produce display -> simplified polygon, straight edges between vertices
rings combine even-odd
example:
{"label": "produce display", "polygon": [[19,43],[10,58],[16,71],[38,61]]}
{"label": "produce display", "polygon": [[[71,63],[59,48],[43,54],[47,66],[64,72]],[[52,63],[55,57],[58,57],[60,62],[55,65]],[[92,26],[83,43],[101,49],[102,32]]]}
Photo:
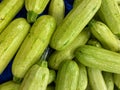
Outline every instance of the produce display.
{"label": "produce display", "polygon": [[0,0],[0,90],[120,90],[120,0]]}

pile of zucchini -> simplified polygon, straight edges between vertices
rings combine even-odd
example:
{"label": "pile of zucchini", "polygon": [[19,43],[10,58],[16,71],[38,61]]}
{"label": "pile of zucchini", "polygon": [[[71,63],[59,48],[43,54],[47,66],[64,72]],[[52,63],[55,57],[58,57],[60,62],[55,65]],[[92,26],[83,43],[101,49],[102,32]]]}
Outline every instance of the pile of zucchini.
{"label": "pile of zucchini", "polygon": [[[0,74],[2,74],[11,60],[13,60],[12,67],[11,71],[13,76],[12,80],[7,81],[1,84],[0,85],[0,90],[119,90],[120,88],[120,5],[120,0],[73,0],[73,6],[70,12],[65,16],[65,4],[64,0],[2,0],[0,3]],[[15,17],[20,11],[24,6],[27,12],[26,18],[22,17]],[[47,9],[47,15],[42,13]]]}

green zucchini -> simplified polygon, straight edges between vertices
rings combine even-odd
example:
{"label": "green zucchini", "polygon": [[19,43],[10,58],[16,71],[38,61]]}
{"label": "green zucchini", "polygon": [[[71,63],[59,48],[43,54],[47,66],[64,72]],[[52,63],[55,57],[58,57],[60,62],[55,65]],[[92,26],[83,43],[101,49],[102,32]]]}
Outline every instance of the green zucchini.
{"label": "green zucchini", "polygon": [[57,22],[57,25],[59,25],[62,21],[64,19],[65,13],[65,5],[64,0],[51,0],[49,6],[48,10],[48,14],[53,16],[53,18],[54,16]]}
{"label": "green zucchini", "polygon": [[102,72],[103,77],[107,87],[107,90],[114,90],[114,85],[113,74],[111,73],[106,72]]}
{"label": "green zucchini", "polygon": [[59,67],[58,70],[56,81],[55,90],[76,90],[77,86],[78,79],[79,75],[79,68],[76,62],[72,60],[66,60],[62,62]]}
{"label": "green zucchini", "polygon": [[22,8],[24,4],[24,0],[2,0],[2,2],[0,4],[0,34],[3,30],[12,20]]}
{"label": "green zucchini", "polygon": [[0,90],[19,90],[20,86],[21,85],[14,82],[11,80],[9,81],[7,81],[1,84],[0,86]]}
{"label": "green zucchini", "polygon": [[18,18],[14,20],[13,20],[4,30],[0,35],[0,64],[1,62],[0,67],[0,73],[2,73],[7,66],[8,64],[16,53],[20,46],[23,41],[27,35],[29,31],[30,26],[24,18]]}
{"label": "green zucchini", "polygon": [[103,77],[102,73],[99,69],[91,68],[87,68],[88,73],[89,83],[92,89],[93,90],[108,90]]}
{"label": "green zucchini", "polygon": [[48,84],[50,84],[56,80],[56,74],[55,70],[51,69],[49,69],[49,77]]}
{"label": "green zucchini", "polygon": [[62,61],[67,59],[68,60],[69,59],[70,60],[74,58],[74,50],[81,45],[82,45],[86,44],[88,40],[90,37],[90,33],[88,28],[85,28],[85,29],[81,31],[81,32],[75,39],[66,49],[59,51],[57,51],[57,50],[52,53],[48,59],[48,63],[49,67],[53,69],[58,70],[58,67]]}
{"label": "green zucchini", "polygon": [[25,74],[31,66],[37,62],[41,56],[44,51],[47,47],[49,43],[51,37],[54,31],[56,26],[56,22],[54,18],[52,16],[46,15],[42,15],[44,16],[39,17],[37,20],[32,26],[30,30],[30,32],[25,39],[16,55],[13,62],[12,67],[12,72],[15,77],[19,78],[23,78]]}
{"label": "green zucchini", "polygon": [[49,74],[49,70],[46,65],[47,61],[43,61],[42,63],[44,63],[40,65],[40,66],[36,64],[31,67],[26,74],[20,86],[20,90],[46,90],[48,84]]}
{"label": "green zucchini", "polygon": [[25,0],[25,7],[27,11],[27,21],[30,23],[34,23],[36,20],[39,14],[40,14],[44,11],[50,0]]}
{"label": "green zucchini", "polygon": [[84,65],[89,67],[98,69],[104,71],[110,72],[112,73],[116,73],[120,74],[120,54],[116,52],[111,51],[106,49],[100,48],[94,46],[86,45],[82,45],[84,46],[80,46],[77,50],[76,48],[75,55],[75,56],[79,62],[80,62]]}
{"label": "green zucchini", "polygon": [[114,51],[119,51],[120,49],[120,47],[119,42],[120,42],[118,38],[116,38],[116,37],[111,31],[108,27],[109,26],[107,26],[103,23],[99,21],[92,19],[94,20],[91,20],[89,24],[88,24],[92,34],[97,38],[95,39],[98,39],[104,48]]}
{"label": "green zucchini", "polygon": [[120,89],[120,74],[113,74],[113,77],[114,83],[117,87],[118,88]]}
{"label": "green zucchini", "polygon": [[77,6],[77,7],[72,9],[63,20],[61,23],[56,29],[51,39],[50,46],[55,49],[57,50],[61,50],[65,49],[69,44],[70,46],[70,42],[71,44],[72,42],[85,27],[88,23],[93,17],[100,7],[101,3],[101,0],[84,0],[84,1]]}
{"label": "green zucchini", "polygon": [[116,1],[117,0],[102,0],[101,6],[99,10],[98,9],[98,14],[100,18],[110,29],[113,33],[114,34],[118,36],[119,38],[120,34],[120,12],[118,4]]}

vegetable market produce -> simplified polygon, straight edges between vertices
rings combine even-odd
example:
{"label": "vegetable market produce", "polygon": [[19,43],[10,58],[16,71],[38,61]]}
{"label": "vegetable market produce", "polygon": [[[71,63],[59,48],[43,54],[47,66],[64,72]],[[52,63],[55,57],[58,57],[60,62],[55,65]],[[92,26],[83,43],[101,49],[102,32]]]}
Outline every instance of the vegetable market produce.
{"label": "vegetable market produce", "polygon": [[48,10],[48,14],[54,17],[55,17],[57,24],[58,25],[61,23],[64,18],[65,14],[65,5],[64,0],[51,0],[49,6]]}
{"label": "vegetable market produce", "polygon": [[24,0],[2,0],[2,2],[0,4],[0,34],[6,26],[10,23],[15,16],[16,14],[17,16],[17,14],[22,8],[24,4]]}
{"label": "vegetable market produce", "polygon": [[0,35],[0,74],[4,71],[8,64],[16,53],[20,46],[23,41],[27,35],[29,31],[30,26],[24,18],[18,18],[14,20],[4,29],[4,30]]}
{"label": "vegetable market produce", "polygon": [[109,72],[116,73],[120,74],[120,54],[106,49],[100,48],[94,46],[86,45],[82,45],[84,46],[80,46],[75,52],[75,56],[79,62],[86,66],[93,68],[99,69],[103,71]]}
{"label": "vegetable market produce", "polygon": [[45,9],[50,0],[25,0],[25,7],[27,11],[27,21],[30,23],[34,23],[38,17],[38,15],[42,13]]}
{"label": "vegetable market produce", "polygon": [[33,65],[26,74],[21,84],[20,89],[21,90],[46,90],[49,78],[49,69],[47,67],[47,61],[43,61],[42,60],[41,65],[36,65],[38,64]]}
{"label": "vegetable market produce", "polygon": [[102,73],[99,69],[91,68],[88,67],[87,70],[88,72],[89,82],[91,86],[92,90],[108,90],[103,77]]}
{"label": "vegetable market produce", "polygon": [[47,47],[49,43],[51,37],[55,29],[56,25],[55,19],[51,16],[47,15],[42,15],[44,16],[39,17],[37,20],[32,26],[30,30],[30,32],[25,39],[16,55],[13,62],[12,68],[12,72],[14,76],[14,77],[19,78],[23,78],[25,74],[31,66],[37,62],[41,56],[44,51]]}
{"label": "vegetable market produce", "polygon": [[67,15],[61,23],[56,29],[51,39],[50,46],[55,49],[57,50],[61,50],[65,49],[69,44],[70,46],[70,42],[71,44],[72,42],[78,35],[93,17],[100,7],[101,3],[101,0],[85,0],[75,8],[72,9]]}
{"label": "vegetable market produce", "polygon": [[98,9],[98,14],[101,20],[107,25],[108,25],[108,26],[113,33],[119,37],[120,35],[120,15],[119,17],[120,13],[120,12],[118,4],[116,1],[117,0],[102,0],[102,2],[99,11]]}
{"label": "vegetable market produce", "polygon": [[76,62],[71,60],[66,60],[62,62],[59,67],[57,75],[56,82],[55,90],[76,90],[77,86],[78,79],[79,75],[79,68]]}
{"label": "vegetable market produce", "polygon": [[48,59],[48,63],[50,68],[52,68],[56,70],[58,70],[58,68],[60,64],[62,61],[68,59],[66,60],[70,60],[74,58],[74,53],[75,49],[81,45],[82,45],[86,44],[88,40],[90,37],[90,35],[89,28],[85,28],[85,29],[81,31],[81,32],[75,39],[66,49],[59,51],[57,51],[57,50],[52,53]]}
{"label": "vegetable market produce", "polygon": [[55,70],[51,69],[49,69],[49,77],[48,84],[50,84],[55,81],[56,77],[56,73]]}
{"label": "vegetable market produce", "polygon": [[0,86],[0,90],[19,90],[20,84],[18,84],[14,82],[11,80],[9,81],[8,81],[4,83],[3,82]]}
{"label": "vegetable market produce", "polygon": [[89,24],[88,24],[92,34],[98,39],[96,40],[99,40],[103,47],[110,50],[115,51],[119,51],[120,49],[119,41],[120,42],[119,40],[111,31],[105,24],[99,21],[95,20],[91,20]]}

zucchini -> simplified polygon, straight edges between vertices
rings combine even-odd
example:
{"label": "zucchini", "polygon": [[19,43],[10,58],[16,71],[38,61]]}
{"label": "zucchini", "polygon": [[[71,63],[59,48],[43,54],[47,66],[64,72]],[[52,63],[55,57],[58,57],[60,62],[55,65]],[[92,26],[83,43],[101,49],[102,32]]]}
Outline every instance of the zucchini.
{"label": "zucchini", "polygon": [[31,67],[26,74],[20,86],[20,90],[46,90],[48,82],[49,76],[49,70],[46,65],[47,63],[47,61],[42,61],[41,65],[40,66],[36,64]]}
{"label": "zucchini", "polygon": [[55,70],[51,69],[49,69],[49,77],[48,84],[50,84],[56,80],[56,74]]}
{"label": "zucchini", "polygon": [[38,61],[44,51],[47,47],[49,43],[51,37],[54,31],[56,26],[56,22],[54,18],[52,16],[46,15],[42,15],[44,16],[39,17],[37,20],[32,26],[30,30],[30,32],[25,39],[16,55],[13,62],[12,67],[12,72],[15,77],[19,78],[23,78],[28,69],[34,64]]}
{"label": "zucchini", "polygon": [[0,86],[0,90],[19,90],[20,86],[21,85],[14,82],[11,80],[9,81],[7,81],[1,84]]}
{"label": "zucchini", "polygon": [[116,37],[107,26],[103,23],[99,21],[93,20],[91,20],[89,24],[88,24],[92,34],[99,40],[104,48],[114,51],[119,51],[120,49],[119,42],[120,42],[118,38],[116,38]]}
{"label": "zucchini", "polygon": [[114,85],[113,74],[111,73],[106,72],[102,72],[103,77],[107,87],[107,90],[114,90]]}
{"label": "zucchini", "polygon": [[76,61],[79,67],[79,73],[78,82],[77,89],[75,90],[86,90],[88,83],[88,78],[87,71],[86,67],[82,64],[80,62]]}
{"label": "zucchini", "polygon": [[57,25],[59,25],[62,21],[64,19],[65,13],[65,5],[64,0],[51,0],[49,6],[48,10],[48,14],[54,17],[55,17],[56,21],[57,21]]}
{"label": "zucchini", "polygon": [[120,89],[120,74],[113,74],[113,77],[114,83],[116,86],[116,87]]}
{"label": "zucchini", "polygon": [[98,9],[98,14],[100,18],[110,29],[113,33],[114,34],[118,36],[119,38],[120,34],[120,12],[118,4],[116,1],[117,0],[103,0],[101,4],[101,6],[99,10]]}
{"label": "zucchini", "polygon": [[3,30],[12,20],[22,8],[24,4],[24,0],[2,0],[2,2],[0,4],[0,34]]}
{"label": "zucchini", "polygon": [[60,64],[62,61],[68,59],[66,60],[70,60],[74,58],[74,53],[75,49],[81,45],[82,45],[86,44],[88,40],[90,37],[90,33],[88,28],[85,28],[85,29],[81,31],[81,32],[75,39],[66,49],[59,51],[57,51],[57,50],[52,53],[48,59],[48,63],[49,67],[53,69],[58,70],[58,68]]}
{"label": "zucchini", "polygon": [[111,51],[106,49],[100,48],[94,46],[86,45],[82,45],[84,46],[80,46],[77,50],[76,48],[75,55],[75,56],[79,62],[80,62],[84,65],[89,67],[98,69],[104,71],[110,72],[112,73],[116,73],[120,74],[120,54],[116,52]]}
{"label": "zucchini", "polygon": [[7,66],[8,64],[16,53],[20,46],[23,41],[27,35],[29,31],[30,26],[24,18],[16,18],[18,19],[14,19],[4,30],[0,35],[0,64],[1,62],[0,67],[0,73],[2,73]]}
{"label": "zucchini", "polygon": [[34,23],[36,20],[39,14],[40,14],[44,11],[50,0],[25,0],[25,7],[27,11],[27,21],[30,23]]}
{"label": "zucchini", "polygon": [[56,81],[56,83],[55,90],[76,90],[77,86],[78,79],[79,75],[79,68],[76,62],[72,60],[66,60],[62,62],[59,67],[58,70]]}
{"label": "zucchini", "polygon": [[93,90],[108,90],[103,77],[102,73],[99,69],[91,68],[88,67],[87,69],[88,73],[89,83],[92,89]]}
{"label": "zucchini", "polygon": [[52,37],[50,42],[50,46],[54,49],[58,50],[62,50],[66,48],[69,44],[70,46],[70,42],[71,44],[72,42],[85,27],[88,23],[93,17],[100,7],[101,3],[101,0],[84,0],[84,1],[77,6],[77,7],[72,9],[63,20],[60,25],[59,24],[55,31]]}

